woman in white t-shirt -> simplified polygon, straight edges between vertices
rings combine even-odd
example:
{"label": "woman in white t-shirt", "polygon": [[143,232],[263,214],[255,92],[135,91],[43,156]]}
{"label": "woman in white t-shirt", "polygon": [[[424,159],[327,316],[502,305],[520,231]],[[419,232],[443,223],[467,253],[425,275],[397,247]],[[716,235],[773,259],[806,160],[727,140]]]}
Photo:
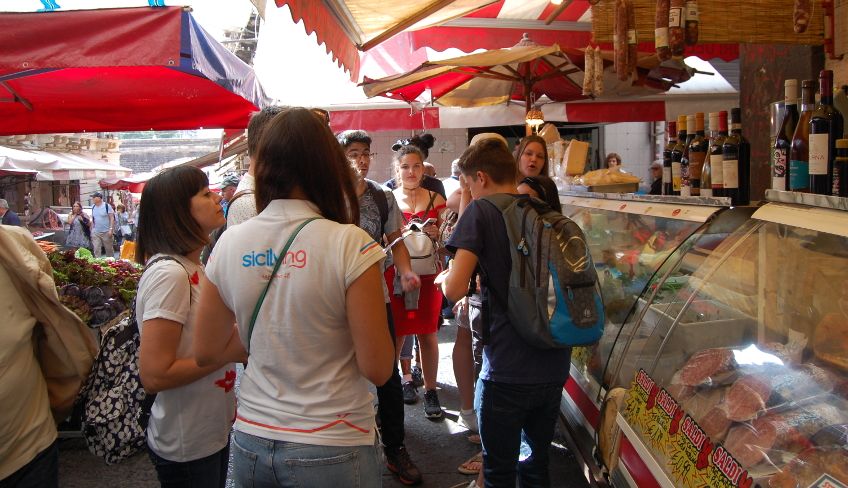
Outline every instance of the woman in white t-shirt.
{"label": "woman in white t-shirt", "polygon": [[382,386],[391,375],[394,353],[388,329],[381,280],[382,248],[357,226],[359,209],[349,163],[326,123],[305,108],[287,108],[273,118],[264,129],[254,161],[258,216],[227,230],[219,239],[209,261],[195,334],[197,364],[211,364],[227,347],[232,324],[237,321],[241,340],[249,351],[249,362],[241,379],[233,445],[233,475],[236,486],[290,486],[381,487],[381,469],[375,442],[373,399],[368,382]]}
{"label": "woman in white t-shirt", "polygon": [[210,232],[225,223],[220,203],[221,197],[209,190],[207,176],[195,167],[178,167],[166,171],[149,180],[144,189],[137,240],[136,259],[147,266],[140,281],[136,301],[136,312],[141,339],[139,363],[141,381],[148,392],[157,394],[147,430],[149,452],[162,487],[185,486],[224,487],[226,481],[229,453],[229,436],[236,408],[233,388],[236,374],[233,362],[244,360],[246,355],[232,324],[226,346],[215,360],[199,367],[194,359],[193,330],[196,326],[197,303],[200,295],[199,282],[204,273],[200,260],[200,253]]}

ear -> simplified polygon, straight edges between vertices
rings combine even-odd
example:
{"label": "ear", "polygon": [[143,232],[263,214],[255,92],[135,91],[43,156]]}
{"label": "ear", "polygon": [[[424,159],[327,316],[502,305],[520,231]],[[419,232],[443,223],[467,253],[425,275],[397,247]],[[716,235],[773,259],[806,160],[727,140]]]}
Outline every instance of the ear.
{"label": "ear", "polygon": [[475,175],[475,179],[480,182],[481,186],[485,188],[486,187],[491,183],[490,179],[487,173],[481,171],[477,171]]}

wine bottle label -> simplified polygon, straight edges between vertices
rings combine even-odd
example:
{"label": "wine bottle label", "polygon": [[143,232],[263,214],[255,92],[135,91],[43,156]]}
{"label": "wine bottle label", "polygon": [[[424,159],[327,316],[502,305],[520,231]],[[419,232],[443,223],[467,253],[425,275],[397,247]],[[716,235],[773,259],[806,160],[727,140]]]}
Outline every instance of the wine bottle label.
{"label": "wine bottle label", "polygon": [[739,184],[738,181],[738,159],[727,159],[723,161],[722,167],[723,175],[723,187],[730,189],[737,189]]}
{"label": "wine bottle label", "polygon": [[807,161],[795,160],[790,160],[789,171],[789,189],[794,190],[805,189],[809,187],[809,164]]}
{"label": "wine bottle label", "polygon": [[809,135],[809,175],[825,175],[828,173],[829,149],[829,134],[810,134]]}
{"label": "wine bottle label", "polygon": [[677,28],[682,27],[682,7],[674,7],[669,9],[669,28]]}
{"label": "wine bottle label", "polygon": [[785,178],[787,169],[787,150],[783,148],[777,148],[773,150],[773,159],[772,174],[773,178]]}
{"label": "wine bottle label", "polygon": [[841,177],[841,172],[840,167],[835,164],[834,163],[833,172],[831,195],[836,196],[840,196]]}
{"label": "wine bottle label", "polygon": [[672,178],[673,188],[675,192],[679,192],[681,187],[681,164],[678,162],[673,162],[671,170],[672,172]]}
{"label": "wine bottle label", "polygon": [[700,196],[703,197],[712,197],[713,195],[713,190],[710,188],[701,188],[700,191]]}
{"label": "wine bottle label", "polygon": [[657,49],[668,47],[668,36],[669,36],[667,27],[662,27],[664,28],[659,28],[655,29],[655,45]]}
{"label": "wine bottle label", "polygon": [[637,36],[635,28],[627,31],[627,40],[628,44],[637,44]]}
{"label": "wine bottle label", "polygon": [[697,1],[693,0],[690,0],[685,2],[685,21],[690,22],[690,21],[699,22],[699,11]]}
{"label": "wine bottle label", "polygon": [[693,186],[698,186],[698,182],[700,181],[703,165],[707,155],[706,152],[690,152],[690,157],[689,161],[690,169],[690,176],[693,181]]}
{"label": "wine bottle label", "polygon": [[723,157],[720,153],[716,155],[710,155],[710,163],[713,170],[712,177],[712,184],[714,188],[719,188],[723,187]]}
{"label": "wine bottle label", "polygon": [[672,169],[669,167],[663,167],[662,180],[664,184],[671,183],[672,181]]}
{"label": "wine bottle label", "polygon": [[691,195],[691,187],[688,185],[682,185],[680,191],[680,195],[686,197],[692,196]]}

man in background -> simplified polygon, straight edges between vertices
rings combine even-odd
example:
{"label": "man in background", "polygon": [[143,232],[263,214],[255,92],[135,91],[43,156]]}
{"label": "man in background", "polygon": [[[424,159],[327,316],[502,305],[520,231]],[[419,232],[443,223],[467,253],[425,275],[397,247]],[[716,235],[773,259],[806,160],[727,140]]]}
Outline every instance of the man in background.
{"label": "man in background", "polygon": [[239,184],[239,177],[232,173],[224,178],[221,185],[221,193],[222,199],[221,203],[225,216],[227,213],[229,204],[233,198],[233,196],[236,192],[237,187]]}
{"label": "man in background", "polygon": [[663,168],[662,163],[658,162],[653,162],[650,168],[652,181],[650,190],[648,194],[655,195],[662,195],[662,174]]}
{"label": "man in background", "polygon": [[92,208],[93,229],[91,235],[94,257],[103,257],[105,249],[105,256],[109,257],[113,257],[113,237],[115,230],[115,215],[113,207],[103,201],[103,196],[101,192],[96,192],[92,195],[94,204]]}
{"label": "man in background", "polygon": [[0,199],[0,224],[7,225],[21,226],[22,225],[19,217],[14,211],[10,210],[8,202],[4,199]]}

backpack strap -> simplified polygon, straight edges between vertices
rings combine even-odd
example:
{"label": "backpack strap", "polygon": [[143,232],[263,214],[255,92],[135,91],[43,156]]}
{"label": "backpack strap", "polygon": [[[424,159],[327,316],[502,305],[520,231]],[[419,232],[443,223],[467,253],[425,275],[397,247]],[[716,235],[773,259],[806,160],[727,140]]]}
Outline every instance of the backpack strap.
{"label": "backpack strap", "polygon": [[[248,188],[240,191],[236,192],[227,204],[227,210],[225,213],[225,219],[229,211],[232,206],[237,199],[244,195],[249,194],[254,194],[256,190]],[[223,227],[226,228],[227,224],[225,223]]]}
{"label": "backpack strap", "polygon": [[282,250],[266,285],[260,295],[254,308],[250,321],[248,331],[248,335],[246,347],[249,352],[252,335],[257,318],[260,310],[271,284],[291,245],[296,237],[307,224],[321,217],[314,217],[307,219],[300,224],[298,226],[290,236]]}
{"label": "backpack strap", "polygon": [[388,220],[389,209],[388,200],[382,187],[377,183],[371,180],[365,179],[366,184],[370,190],[380,213],[382,227],[381,228],[381,234],[385,234],[385,227]]}

